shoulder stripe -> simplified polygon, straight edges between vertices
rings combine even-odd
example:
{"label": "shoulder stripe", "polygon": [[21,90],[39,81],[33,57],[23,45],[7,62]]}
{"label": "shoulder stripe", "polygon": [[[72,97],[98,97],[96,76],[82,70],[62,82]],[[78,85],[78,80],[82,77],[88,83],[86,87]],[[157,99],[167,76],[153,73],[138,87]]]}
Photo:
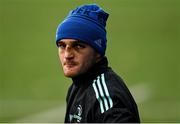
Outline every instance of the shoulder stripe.
{"label": "shoulder stripe", "polygon": [[96,95],[96,97],[98,100],[100,104],[101,113],[104,113],[104,109],[103,104],[98,92],[96,85],[95,86],[96,80],[94,80],[93,85],[94,90]]}
{"label": "shoulder stripe", "polygon": [[101,87],[100,80],[100,76],[97,77],[97,82],[98,88],[100,92],[100,94],[103,100],[105,107],[106,112],[109,108],[108,105],[107,100],[103,92],[102,85]]}
{"label": "shoulder stripe", "polygon": [[108,100],[110,104],[110,108],[114,107],[113,106],[113,102],[109,94],[106,83],[105,82],[105,78],[104,74],[105,73],[101,74],[102,83],[107,97],[108,97]]}
{"label": "shoulder stripe", "polygon": [[109,109],[113,107],[113,102],[111,98],[106,84],[105,79],[104,73],[102,74],[100,75],[102,76],[98,76],[97,79],[95,79],[92,85],[93,85],[93,88],[95,92],[97,100],[98,100],[100,105],[101,113],[103,113]]}

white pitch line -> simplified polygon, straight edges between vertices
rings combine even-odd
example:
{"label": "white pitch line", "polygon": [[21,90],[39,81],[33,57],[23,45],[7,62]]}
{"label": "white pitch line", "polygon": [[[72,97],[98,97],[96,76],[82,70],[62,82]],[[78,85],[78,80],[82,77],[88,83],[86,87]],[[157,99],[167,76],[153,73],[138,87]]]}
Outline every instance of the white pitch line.
{"label": "white pitch line", "polygon": [[130,87],[130,90],[134,98],[137,103],[142,103],[151,97],[152,97],[152,88],[146,83],[141,83],[137,84],[133,86]]}

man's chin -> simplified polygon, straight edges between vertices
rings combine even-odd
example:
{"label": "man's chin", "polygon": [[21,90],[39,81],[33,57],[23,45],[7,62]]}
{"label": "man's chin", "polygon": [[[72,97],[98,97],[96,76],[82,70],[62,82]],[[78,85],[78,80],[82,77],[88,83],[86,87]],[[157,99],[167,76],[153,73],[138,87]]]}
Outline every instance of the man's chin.
{"label": "man's chin", "polygon": [[66,68],[62,69],[64,70],[64,75],[69,78],[72,78],[77,76],[79,72],[79,69],[78,69],[74,67],[75,68]]}
{"label": "man's chin", "polygon": [[73,78],[76,77],[77,74],[75,73],[64,73],[65,76],[69,78]]}

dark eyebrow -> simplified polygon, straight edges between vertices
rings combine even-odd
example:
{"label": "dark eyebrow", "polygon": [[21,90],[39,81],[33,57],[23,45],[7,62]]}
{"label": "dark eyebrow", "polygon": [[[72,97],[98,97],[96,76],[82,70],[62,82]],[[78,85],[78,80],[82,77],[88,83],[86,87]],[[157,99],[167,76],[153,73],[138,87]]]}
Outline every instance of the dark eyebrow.
{"label": "dark eyebrow", "polygon": [[86,45],[88,44],[84,42],[79,40],[77,40],[72,43],[74,44],[79,44]]}
{"label": "dark eyebrow", "polygon": [[57,45],[63,44],[64,42],[59,40],[57,43]]}
{"label": "dark eyebrow", "polygon": [[[72,45],[76,44],[85,45],[89,45],[83,41],[78,40],[74,40],[72,43]],[[58,42],[57,40],[57,45],[59,45],[65,43],[66,44],[63,40],[59,40]]]}
{"label": "dark eyebrow", "polygon": [[83,43],[81,41],[77,40],[72,43]]}

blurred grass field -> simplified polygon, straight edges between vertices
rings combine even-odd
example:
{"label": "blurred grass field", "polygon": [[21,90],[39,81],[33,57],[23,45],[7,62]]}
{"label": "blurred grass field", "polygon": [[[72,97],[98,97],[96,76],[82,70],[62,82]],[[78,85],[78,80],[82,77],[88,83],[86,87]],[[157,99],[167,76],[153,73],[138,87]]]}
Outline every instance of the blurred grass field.
{"label": "blurred grass field", "polygon": [[[66,0],[0,0],[0,122],[63,122],[65,102],[66,93],[71,80],[64,77],[59,64],[55,42],[55,34],[57,25],[60,23],[70,10],[82,4],[89,3],[97,3],[110,14],[107,24],[108,40],[107,55],[110,65],[125,81],[128,87],[133,91],[133,87],[143,85],[147,89],[136,90],[133,94],[138,104],[141,120],[143,122],[180,122],[180,43],[180,1],[178,0],[116,0],[98,0],[94,1]],[[48,113],[49,110],[49,116],[44,114],[34,117],[39,113]],[[140,99],[143,97],[147,98],[141,102]],[[150,91],[146,97],[146,90]]]}

